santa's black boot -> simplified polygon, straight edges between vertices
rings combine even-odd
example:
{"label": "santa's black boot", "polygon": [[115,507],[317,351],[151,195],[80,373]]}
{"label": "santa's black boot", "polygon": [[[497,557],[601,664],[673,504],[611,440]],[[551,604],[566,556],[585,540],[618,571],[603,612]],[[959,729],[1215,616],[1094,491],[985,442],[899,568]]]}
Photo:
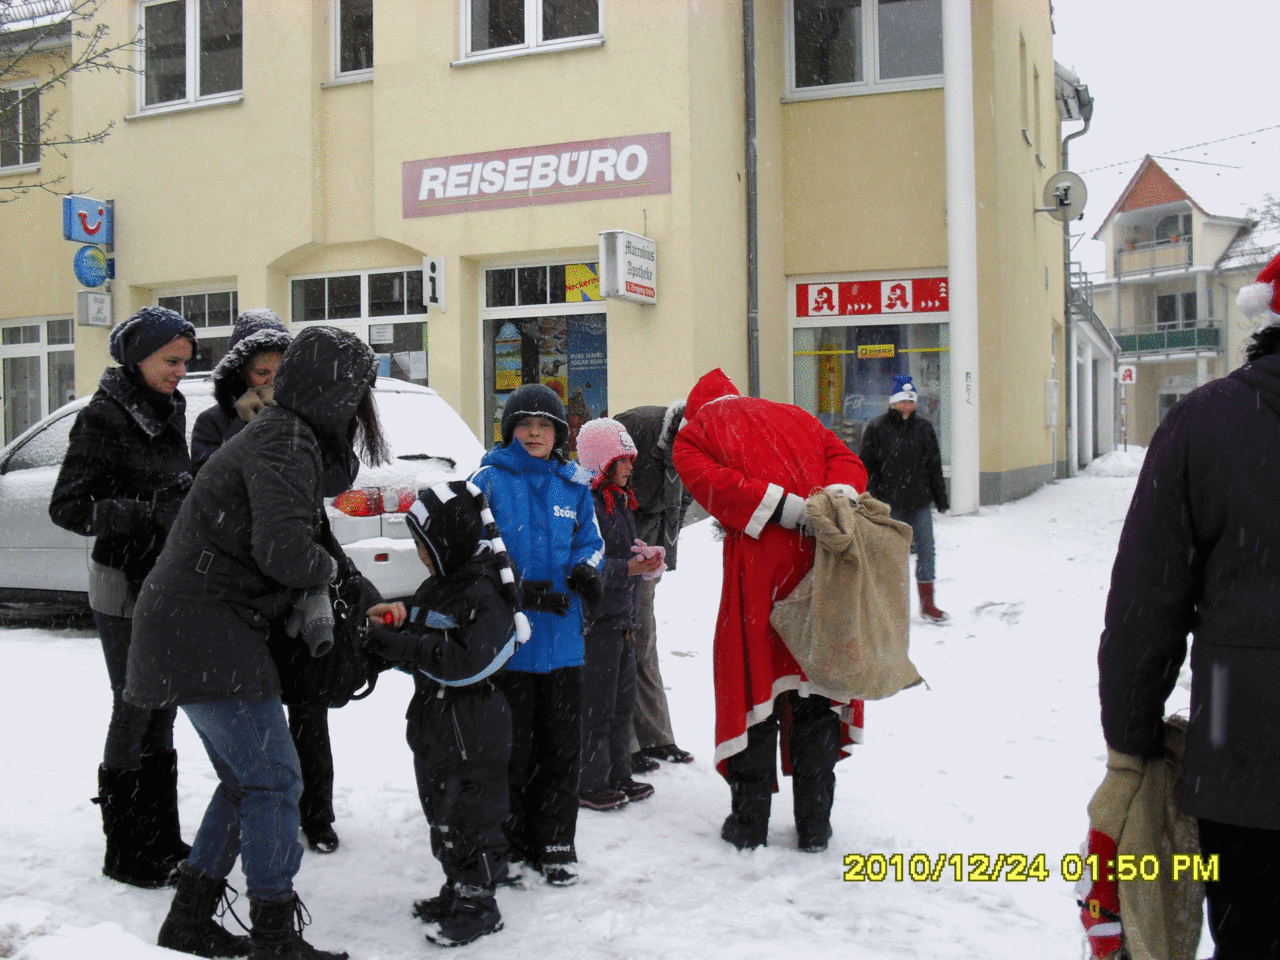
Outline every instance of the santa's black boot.
{"label": "santa's black boot", "polygon": [[821,852],[826,850],[831,836],[830,817],[834,794],[835,777],[833,772],[812,777],[793,777],[793,808],[799,848],[805,852]]}
{"label": "santa's black boot", "polygon": [[731,796],[731,813],[724,822],[721,832],[721,838],[732,844],[739,850],[752,849],[767,844],[768,825],[771,807],[772,787],[769,781],[730,782]]}

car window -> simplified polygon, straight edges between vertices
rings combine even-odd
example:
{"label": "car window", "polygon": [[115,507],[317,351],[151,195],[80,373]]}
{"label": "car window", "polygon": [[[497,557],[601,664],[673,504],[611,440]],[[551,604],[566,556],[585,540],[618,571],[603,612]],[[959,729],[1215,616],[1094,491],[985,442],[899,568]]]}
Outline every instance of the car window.
{"label": "car window", "polygon": [[55,421],[29,438],[12,454],[4,468],[6,472],[43,467],[60,466],[64,457],[69,441],[69,434],[76,419],[76,414],[70,414]]}

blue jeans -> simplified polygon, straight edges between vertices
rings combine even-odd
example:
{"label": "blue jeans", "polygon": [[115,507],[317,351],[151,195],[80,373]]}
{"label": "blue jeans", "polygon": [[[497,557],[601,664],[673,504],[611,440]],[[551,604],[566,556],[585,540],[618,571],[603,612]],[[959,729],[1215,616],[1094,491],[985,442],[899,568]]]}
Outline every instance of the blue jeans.
{"label": "blue jeans", "polygon": [[932,504],[912,510],[901,510],[895,507],[891,509],[891,518],[909,524],[913,530],[912,551],[917,554],[916,578],[918,582],[932,582],[935,578],[935,550],[932,515]]}
{"label": "blue jeans", "polygon": [[252,700],[231,699],[182,705],[201,740],[220,779],[195,838],[187,864],[198,874],[218,880],[227,877],[240,854],[250,897],[262,900],[278,900],[288,897],[304,851],[297,837],[300,825],[299,804],[302,788],[300,764],[279,697]]}

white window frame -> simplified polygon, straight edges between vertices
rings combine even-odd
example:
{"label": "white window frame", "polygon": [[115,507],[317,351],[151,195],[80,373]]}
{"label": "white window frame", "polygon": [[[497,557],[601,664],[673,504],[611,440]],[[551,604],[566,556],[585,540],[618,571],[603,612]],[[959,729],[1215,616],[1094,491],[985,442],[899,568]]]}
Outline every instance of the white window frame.
{"label": "white window frame", "polygon": [[941,88],[943,84],[943,73],[904,78],[879,79],[879,0],[861,0],[864,80],[853,83],[834,84],[812,87],[797,87],[795,69],[795,0],[785,0],[785,69],[786,91],[784,101],[812,100],[913,90]]}
{"label": "white window frame", "polygon": [[[74,377],[76,326],[74,318],[66,315],[49,315],[44,316],[19,318],[0,322],[0,329],[38,327],[38,337],[36,341],[13,344],[0,344],[0,358],[38,356],[40,384],[39,395],[39,413],[34,422],[38,422],[63,404],[53,405],[49,397],[49,355],[53,353],[71,353],[73,367],[72,386],[74,391]],[[48,338],[48,325],[50,321],[69,322],[71,331],[71,343],[51,344]],[[10,442],[16,437],[4,437],[4,443]],[[3,434],[3,421],[0,419],[0,434]]]}
{"label": "white window frame", "polygon": [[[290,274],[287,278],[289,286],[289,312],[288,323],[291,328],[298,330],[315,325],[324,325],[350,329],[368,343],[369,326],[391,323],[416,322],[428,322],[428,312],[425,305],[420,305],[420,311],[374,317],[370,315],[369,282],[370,276],[390,273],[422,271],[422,263],[399,265],[308,273]],[[298,281],[356,276],[360,279],[360,313],[358,317],[335,319],[303,320],[293,317],[293,282]]]}
{"label": "white window frame", "polygon": [[[139,115],[173,111],[242,101],[244,85],[244,4],[241,0],[241,85],[237,89],[204,96],[199,96],[199,0],[139,0],[137,7],[137,19],[139,35],[137,61],[138,74],[136,92]],[[145,26],[147,8],[171,2],[183,2],[186,8],[185,25],[185,79],[186,97],[147,105],[146,98],[147,71]]]}
{"label": "white window frame", "polygon": [[[18,92],[21,100],[21,91],[27,90],[34,91],[36,108],[37,140],[35,147],[36,155],[35,160],[21,160],[18,164],[0,165],[0,176],[37,171],[40,164],[40,147],[38,133],[41,120],[39,102],[39,84],[31,81],[22,81],[6,85],[0,86],[0,90]],[[22,111],[19,107],[15,112],[15,129],[20,144],[23,140],[22,117]]]}
{"label": "white window frame", "polygon": [[451,65],[455,66],[550,52],[603,46],[605,29],[603,0],[596,0],[598,29],[596,33],[558,40],[547,41],[542,38],[542,5],[546,0],[524,0],[525,42],[521,44],[472,52],[471,11],[474,0],[463,0],[459,5],[461,50],[460,59]]}
{"label": "white window frame", "polygon": [[[341,66],[342,56],[342,36],[341,9],[343,0],[331,0],[332,46],[332,67],[331,74],[333,82],[341,83],[348,82],[362,82],[372,79],[374,71],[373,63],[367,68],[343,71]],[[376,0],[373,1],[376,11]]]}

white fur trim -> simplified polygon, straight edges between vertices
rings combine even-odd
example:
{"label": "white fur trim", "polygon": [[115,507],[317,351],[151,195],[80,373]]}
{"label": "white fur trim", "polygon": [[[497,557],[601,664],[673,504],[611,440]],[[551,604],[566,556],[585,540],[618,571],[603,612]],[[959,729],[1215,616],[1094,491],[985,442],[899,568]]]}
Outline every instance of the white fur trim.
{"label": "white fur trim", "polygon": [[855,501],[859,498],[859,493],[852,485],[840,483],[827,485],[824,489],[827,493],[833,496],[842,496]]}
{"label": "white fur trim", "polygon": [[743,532],[757,540],[779,503],[785,495],[785,491],[776,484],[769,484],[765,494],[753,513]]}
{"label": "white fur trim", "polygon": [[1273,285],[1265,283],[1252,283],[1241,288],[1237,296],[1237,307],[1244,316],[1251,319],[1264,318],[1270,311],[1270,305],[1275,293]]}

